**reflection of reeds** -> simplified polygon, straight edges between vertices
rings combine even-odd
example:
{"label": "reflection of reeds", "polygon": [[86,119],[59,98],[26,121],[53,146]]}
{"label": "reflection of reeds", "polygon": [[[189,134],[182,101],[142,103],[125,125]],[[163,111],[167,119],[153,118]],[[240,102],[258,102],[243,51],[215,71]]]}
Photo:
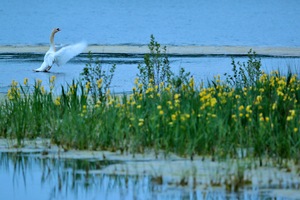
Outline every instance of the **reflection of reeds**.
{"label": "reflection of reeds", "polygon": [[19,183],[20,184],[21,184],[20,179],[22,180],[25,188],[26,188],[27,182],[26,180],[28,175],[27,170],[31,170],[32,166],[34,163],[29,161],[29,160],[26,154],[18,153],[19,152],[15,153],[0,153],[0,163],[1,169],[4,169],[8,172],[6,173],[11,173],[13,174],[13,182],[17,187]]}
{"label": "reflection of reeds", "polygon": [[151,195],[151,192],[156,189],[151,184],[150,177],[146,176],[130,175],[107,175],[101,173],[101,169],[111,164],[121,162],[115,161],[106,161],[75,159],[63,159],[41,158],[29,154],[11,153],[0,153],[0,166],[2,170],[5,166],[13,175],[13,179],[17,186],[21,184],[20,179],[23,179],[23,184],[26,189],[27,179],[31,179],[32,173],[41,175],[41,185],[50,189],[49,199],[55,199],[63,197],[69,199],[68,195],[77,197],[86,194],[87,197],[89,193],[101,194],[102,197],[108,196],[114,194],[120,197],[120,199],[139,196],[140,194]]}
{"label": "reflection of reeds", "polygon": [[[0,153],[0,165],[1,169],[8,168],[17,187],[21,184],[26,188],[27,181],[31,179],[33,174],[40,176],[39,180],[43,188],[49,188],[50,194],[50,198],[56,198],[72,196],[79,197],[79,196],[97,193],[108,197],[112,194],[118,195],[121,198],[129,198],[138,197],[142,194],[151,197],[172,197],[175,193],[171,191],[177,190],[176,195],[194,196],[198,197],[208,195],[215,197],[226,197],[229,193],[242,191],[240,189],[246,189],[240,196],[247,195],[247,188],[249,184],[254,188],[259,187],[269,188],[276,187],[288,189],[297,188],[299,183],[299,178],[290,178],[297,174],[294,163],[286,163],[287,170],[281,170],[271,166],[271,161],[264,160],[264,167],[259,167],[259,162],[253,159],[243,160],[227,159],[223,161],[213,162],[208,159],[204,161],[197,160],[193,161],[184,160],[180,159],[174,162],[170,160],[169,162],[155,160],[143,162],[139,161],[124,162],[95,160],[73,159],[45,158],[33,154],[15,153]],[[260,197],[259,190],[255,189],[257,197]],[[110,172],[107,167],[114,168],[114,163],[116,168]],[[286,172],[289,168],[293,171]],[[152,175],[148,170],[152,169]],[[141,166],[147,167],[142,170]],[[24,179],[21,183],[19,179]],[[253,190],[248,192],[253,194]],[[152,168],[148,166],[153,164]]]}

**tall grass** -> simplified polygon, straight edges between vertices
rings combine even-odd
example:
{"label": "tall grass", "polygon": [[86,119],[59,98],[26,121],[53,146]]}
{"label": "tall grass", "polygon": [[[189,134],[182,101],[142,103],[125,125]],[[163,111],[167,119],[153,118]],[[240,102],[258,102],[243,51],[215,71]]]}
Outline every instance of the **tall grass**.
{"label": "tall grass", "polygon": [[[240,150],[247,153],[241,156],[255,157],[298,158],[300,149],[300,132],[299,128],[300,120],[300,81],[297,76],[290,73],[285,76],[276,71],[269,74],[262,73],[259,67],[253,71],[248,71],[256,77],[248,82],[243,82],[244,78],[251,78],[250,74],[245,71],[243,72],[247,77],[241,75],[242,79],[234,79],[222,81],[218,75],[208,84],[196,85],[192,77],[187,81],[182,81],[180,87],[175,84],[155,81],[150,79],[146,82],[147,86],[137,78],[131,95],[113,95],[108,92],[100,94],[106,96],[97,101],[89,99],[90,84],[74,81],[72,85],[61,89],[61,93],[56,95],[51,92],[55,82],[54,76],[50,81],[50,91],[45,91],[40,80],[36,82],[32,89],[25,79],[24,84],[13,82],[7,96],[6,100],[0,104],[0,135],[5,138],[16,138],[20,146],[24,139],[29,138],[44,137],[51,138],[52,142],[66,148],[86,149],[137,152],[143,152],[147,149],[152,149],[157,153],[161,150],[191,157],[195,155],[211,155],[215,157],[221,157],[226,156],[237,157]],[[254,60],[251,56],[252,61],[241,65],[241,70],[259,65],[259,60]],[[238,85],[232,84],[234,80],[239,80]]]}

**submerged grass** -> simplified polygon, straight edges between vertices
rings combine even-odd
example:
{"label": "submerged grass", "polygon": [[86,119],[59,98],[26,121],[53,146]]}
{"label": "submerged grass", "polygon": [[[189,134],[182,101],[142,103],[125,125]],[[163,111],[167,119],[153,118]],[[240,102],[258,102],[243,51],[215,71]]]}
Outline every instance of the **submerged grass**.
{"label": "submerged grass", "polygon": [[300,120],[300,81],[296,75],[290,73],[285,76],[276,71],[269,74],[261,73],[255,73],[255,79],[251,79],[251,84],[242,84],[241,80],[238,86],[233,84],[233,77],[229,77],[231,81],[222,81],[218,75],[206,86],[197,86],[192,78],[177,85],[169,83],[159,82],[149,79],[146,86],[137,78],[131,95],[113,95],[107,90],[105,94],[101,93],[102,98],[96,101],[89,98],[90,84],[76,81],[67,87],[61,87],[61,94],[53,94],[53,88],[55,84],[55,76],[49,80],[50,90],[46,91],[40,81],[36,81],[35,86],[29,86],[26,78],[23,84],[13,82],[5,100],[0,102],[0,136],[6,138],[16,138],[20,146],[26,138],[42,137],[51,138],[52,142],[66,149],[72,148],[81,149],[106,150],[136,153],[143,152],[148,148],[153,149],[157,153],[163,149],[166,153],[172,152],[193,158],[194,155],[210,155],[214,157],[245,157],[298,158],[300,154],[300,132],[299,128]]}

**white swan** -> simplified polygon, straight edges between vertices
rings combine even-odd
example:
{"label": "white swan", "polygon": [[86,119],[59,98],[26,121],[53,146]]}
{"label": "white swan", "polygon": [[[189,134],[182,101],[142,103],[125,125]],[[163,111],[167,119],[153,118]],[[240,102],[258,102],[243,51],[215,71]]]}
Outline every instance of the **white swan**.
{"label": "white swan", "polygon": [[55,28],[52,32],[50,38],[50,48],[46,53],[44,57],[44,60],[40,68],[38,68],[33,71],[40,72],[48,72],[51,68],[53,64],[58,64],[56,65],[60,66],[64,64],[74,57],[82,52],[87,46],[86,42],[81,42],[76,44],[67,46],[62,48],[56,52],[54,41],[54,35],[61,30],[59,28]]}

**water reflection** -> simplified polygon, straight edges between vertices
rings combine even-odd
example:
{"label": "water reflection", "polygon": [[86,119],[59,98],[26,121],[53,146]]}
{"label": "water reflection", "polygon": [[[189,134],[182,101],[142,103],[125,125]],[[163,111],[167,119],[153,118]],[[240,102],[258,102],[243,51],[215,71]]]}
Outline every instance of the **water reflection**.
{"label": "water reflection", "polygon": [[153,177],[146,175],[141,176],[123,175],[106,175],[100,171],[109,165],[120,163],[120,161],[107,161],[91,159],[69,159],[45,158],[39,153],[35,154],[31,153],[0,153],[0,188],[1,196],[5,199],[245,199],[249,200],[267,198],[270,190],[266,190],[257,188],[245,188],[236,193],[228,193],[225,189],[219,188],[189,187],[185,187],[154,181]]}

